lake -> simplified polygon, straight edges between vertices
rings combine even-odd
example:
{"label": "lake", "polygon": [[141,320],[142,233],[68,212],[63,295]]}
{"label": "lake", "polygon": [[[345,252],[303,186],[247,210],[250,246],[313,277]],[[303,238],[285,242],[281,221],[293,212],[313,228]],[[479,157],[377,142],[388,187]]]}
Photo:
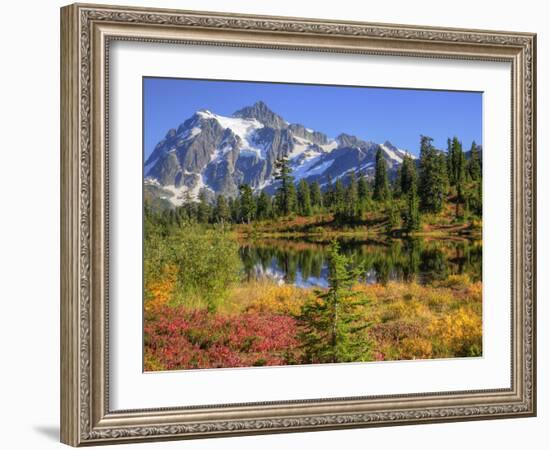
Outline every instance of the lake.
{"label": "lake", "polygon": [[[468,274],[473,281],[480,281],[482,274],[482,242],[465,239],[440,239],[436,240],[410,239],[394,239],[387,241],[380,241],[343,238],[338,239],[342,253],[351,258],[353,265],[362,265],[365,270],[360,281],[367,284],[378,283],[385,284],[389,281],[412,282],[428,284],[435,280],[442,280],[453,274]],[[244,278],[249,281],[256,279],[270,279],[280,284],[289,283],[303,288],[320,287],[327,287],[329,242],[320,242],[313,239],[264,239],[242,243],[239,252],[244,268]]]}

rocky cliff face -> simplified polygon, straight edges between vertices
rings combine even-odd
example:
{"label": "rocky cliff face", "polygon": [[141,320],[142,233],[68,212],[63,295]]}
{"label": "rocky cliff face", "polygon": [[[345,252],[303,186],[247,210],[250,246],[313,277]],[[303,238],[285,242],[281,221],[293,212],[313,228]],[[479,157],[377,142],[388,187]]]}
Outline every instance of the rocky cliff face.
{"label": "rocky cliff face", "polygon": [[376,151],[381,148],[389,169],[395,170],[408,152],[397,148],[387,141],[382,144],[362,140],[349,134],[341,134],[335,139],[331,139],[321,132],[309,129],[300,124],[290,124],[271,110],[262,101],[236,111],[232,116],[222,116],[206,110],[198,111],[176,128],[169,130],[163,140],[159,142],[145,163],[144,172],[147,195],[167,200],[175,206],[197,197],[202,190],[211,197],[222,193],[228,196],[237,196],[239,184],[246,183],[258,191],[264,189],[272,193],[276,187],[273,173],[275,161],[283,155],[289,158],[295,180],[317,181],[322,185],[343,176],[350,171],[360,172],[372,177]]}

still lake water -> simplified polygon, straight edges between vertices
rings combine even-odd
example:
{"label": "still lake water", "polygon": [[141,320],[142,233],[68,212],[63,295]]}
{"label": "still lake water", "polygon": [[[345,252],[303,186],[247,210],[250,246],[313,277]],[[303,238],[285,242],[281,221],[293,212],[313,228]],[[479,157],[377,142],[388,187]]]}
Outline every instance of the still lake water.
{"label": "still lake water", "polygon": [[[482,271],[482,242],[463,239],[424,240],[418,239],[395,239],[385,242],[350,239],[339,239],[341,252],[352,259],[352,264],[357,265],[361,264],[365,269],[361,282],[371,284],[392,281],[410,282],[415,281],[421,284],[428,284],[435,280],[441,280],[455,274],[468,274],[473,281],[481,281]],[[249,242],[242,244],[239,251],[243,265],[246,280],[261,279],[270,279],[280,284],[287,283],[303,288],[318,287],[327,287],[329,244],[306,239],[270,239],[257,242]]]}

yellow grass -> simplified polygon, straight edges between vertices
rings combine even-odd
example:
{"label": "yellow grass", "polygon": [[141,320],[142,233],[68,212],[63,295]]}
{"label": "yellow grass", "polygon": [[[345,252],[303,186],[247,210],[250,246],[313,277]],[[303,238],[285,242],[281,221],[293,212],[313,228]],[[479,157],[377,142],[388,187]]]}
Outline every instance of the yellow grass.
{"label": "yellow grass", "polygon": [[[472,283],[467,276],[451,276],[444,281],[436,282],[429,286],[425,286],[414,283],[391,282],[386,285],[376,284],[359,284],[353,289],[371,301],[364,309],[364,319],[372,324],[371,331],[375,345],[374,352],[377,359],[388,360],[439,358],[462,356],[481,356],[481,346],[482,322],[481,283]],[[228,299],[222,307],[222,311],[234,313],[247,311],[262,312],[273,312],[284,315],[297,315],[305,300],[315,295],[313,289],[303,289],[288,285],[277,285],[269,280],[243,283],[231,289]]]}
{"label": "yellow grass", "polygon": [[[465,275],[453,275],[444,280],[427,285],[412,283],[391,282],[386,285],[376,284],[357,284],[353,289],[369,301],[362,311],[364,321],[371,324],[370,333],[374,344],[373,353],[375,358],[381,360],[444,358],[470,356],[480,356],[482,352],[482,282],[473,282]],[[221,314],[237,314],[243,312],[268,312],[296,317],[299,313],[304,302],[316,295],[314,289],[304,289],[285,284],[279,285],[269,280],[240,283],[228,287],[228,295],[217,311]],[[168,270],[157,283],[151,283],[148,287],[150,295],[145,304],[146,313],[149,309],[168,303],[174,287],[174,274]],[[193,309],[196,305],[195,300],[187,299],[186,304]]]}
{"label": "yellow grass", "polygon": [[231,312],[242,312],[247,311],[264,312],[269,311],[287,315],[294,315],[299,313],[301,306],[306,299],[314,294],[312,290],[302,289],[292,285],[283,284],[279,285],[269,280],[262,280],[246,283],[242,283],[231,289],[228,299],[222,307],[224,311]]}

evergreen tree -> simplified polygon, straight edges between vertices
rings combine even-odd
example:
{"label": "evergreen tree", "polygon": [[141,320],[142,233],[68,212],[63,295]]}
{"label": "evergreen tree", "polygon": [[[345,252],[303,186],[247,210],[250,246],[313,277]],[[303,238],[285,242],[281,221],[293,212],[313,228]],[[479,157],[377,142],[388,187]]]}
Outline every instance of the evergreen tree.
{"label": "evergreen tree", "polygon": [[228,202],[229,207],[231,216],[231,219],[233,223],[238,223],[240,220],[240,202],[238,197],[234,198],[230,198]]}
{"label": "evergreen tree", "polygon": [[462,149],[462,145],[456,136],[451,141],[450,153],[449,151],[447,155],[448,161],[447,165],[449,169],[448,177],[450,185],[456,187],[465,180],[465,176],[466,162],[464,154]]}
{"label": "evergreen tree", "polygon": [[313,208],[318,211],[323,208],[323,198],[320,186],[318,182],[314,180],[309,186],[311,203]]}
{"label": "evergreen tree", "polygon": [[366,178],[362,172],[359,173],[358,182],[358,196],[360,201],[365,201],[368,199],[369,193],[369,187]]}
{"label": "evergreen tree", "polygon": [[310,363],[329,363],[363,361],[371,360],[371,342],[367,332],[370,323],[366,323],[363,311],[368,302],[360,293],[351,290],[360,275],[360,270],[351,268],[351,261],[341,253],[338,243],[334,240],[331,245],[328,259],[329,273],[328,279],[329,287],[326,291],[316,291],[317,298],[306,302],[302,307],[298,320],[301,327],[300,337],[304,344],[306,360]]}
{"label": "evergreen tree", "polygon": [[465,208],[466,206],[466,201],[469,211],[480,217],[482,216],[483,205],[482,202],[482,187],[483,181],[481,178],[470,187],[470,188],[466,190],[465,195]]}
{"label": "evergreen tree", "polygon": [[185,194],[184,199],[183,206],[185,213],[185,215],[189,221],[197,221],[198,219],[198,210],[197,203],[193,201],[189,192],[188,190]]}
{"label": "evergreen tree", "polygon": [[400,227],[401,223],[400,222],[400,211],[397,202],[393,199],[390,198],[386,203],[386,209],[387,219],[386,230],[389,234],[395,229]]}
{"label": "evergreen tree", "polygon": [[376,201],[385,201],[389,198],[390,194],[387,172],[387,165],[383,155],[382,149],[379,145],[377,152],[376,151],[375,168],[374,193],[373,197]]}
{"label": "evergreen tree", "polygon": [[288,186],[287,197],[287,207],[290,215],[291,214],[297,212],[298,203],[297,192],[295,184],[293,182]]}
{"label": "evergreen tree", "polygon": [[359,209],[358,213],[359,217],[362,217],[364,213],[370,209],[371,199],[371,194],[369,185],[366,178],[364,174],[360,172],[358,182],[358,187]]}
{"label": "evergreen tree", "polygon": [[403,159],[399,174],[399,179],[401,191],[402,194],[407,195],[409,192],[413,184],[416,183],[416,167],[415,163],[408,153]]}
{"label": "evergreen tree", "polygon": [[[281,182],[281,184],[277,192],[277,205],[279,210],[282,215],[287,215],[294,211],[296,202],[294,179],[291,175],[291,170],[288,158],[286,154],[275,161],[275,179]],[[294,193],[290,192],[294,189]]]}
{"label": "evergreen tree", "polygon": [[309,216],[312,214],[312,210],[310,194],[310,189],[308,184],[305,179],[301,179],[298,185],[298,190],[297,194],[298,200],[298,210],[301,216]]}
{"label": "evergreen tree", "polygon": [[417,231],[420,227],[420,223],[419,202],[417,190],[416,182],[413,182],[410,187],[409,191],[407,193],[407,200],[406,208],[403,220],[404,222],[404,227],[407,232]]}
{"label": "evergreen tree", "polygon": [[333,201],[332,209],[336,218],[340,218],[344,215],[345,207],[345,189],[342,182],[340,178],[335,182],[332,195]]}
{"label": "evergreen tree", "polygon": [[348,175],[348,185],[346,189],[345,198],[344,219],[348,221],[353,221],[357,220],[359,215],[358,212],[360,209],[359,205],[358,188],[355,173],[351,170]]}
{"label": "evergreen tree", "polygon": [[209,202],[208,202],[206,193],[204,190],[199,193],[199,203],[197,209],[197,221],[200,223],[208,223],[210,217],[211,209]]}
{"label": "evergreen tree", "polygon": [[481,159],[479,148],[473,140],[470,152],[470,157],[467,167],[469,175],[472,180],[477,182],[481,179],[482,173],[481,175],[482,170]]}
{"label": "evergreen tree", "polygon": [[323,203],[324,207],[332,211],[333,210],[334,198],[334,188],[332,180],[332,176],[328,175],[327,178],[326,188],[323,195]]}
{"label": "evergreen tree", "polygon": [[476,200],[477,200],[476,205],[476,210],[477,214],[481,217],[483,212],[482,193],[483,183],[481,178],[478,182],[478,186]]}
{"label": "evergreen tree", "polygon": [[229,220],[231,216],[231,212],[227,202],[224,196],[221,194],[216,198],[215,215],[215,220],[219,223],[223,224]]}
{"label": "evergreen tree", "polygon": [[441,198],[441,207],[439,210],[440,212],[442,208],[449,191],[449,181],[447,173],[446,160],[444,153],[435,150],[435,165],[436,169],[435,174],[436,175],[435,180],[436,190],[438,194],[438,198]]}
{"label": "evergreen tree", "polygon": [[454,162],[453,151],[452,142],[451,138],[448,138],[447,141],[447,173],[449,181],[450,182],[451,182],[453,175],[455,171],[454,166]]}
{"label": "evergreen tree", "polygon": [[450,178],[450,184],[456,188],[455,215],[458,219],[459,215],[459,206],[464,200],[465,177],[466,171],[466,163],[465,156],[462,149],[462,145],[456,136],[454,137],[451,146],[451,154],[447,156],[452,160],[452,172]]}
{"label": "evergreen tree", "polygon": [[426,136],[421,136],[420,164],[419,183],[419,187],[418,191],[420,198],[420,206],[422,210],[428,212],[439,213],[442,209],[444,200],[448,190],[448,175],[447,177],[448,166],[445,158],[443,154],[435,149],[432,144],[433,139]]}
{"label": "evergreen tree", "polygon": [[239,187],[240,197],[239,201],[240,205],[240,219],[249,223],[255,218],[255,204],[251,187],[247,184],[243,184]]}
{"label": "evergreen tree", "polygon": [[260,220],[266,220],[272,218],[272,206],[271,199],[268,194],[263,190],[256,199],[256,218]]}

